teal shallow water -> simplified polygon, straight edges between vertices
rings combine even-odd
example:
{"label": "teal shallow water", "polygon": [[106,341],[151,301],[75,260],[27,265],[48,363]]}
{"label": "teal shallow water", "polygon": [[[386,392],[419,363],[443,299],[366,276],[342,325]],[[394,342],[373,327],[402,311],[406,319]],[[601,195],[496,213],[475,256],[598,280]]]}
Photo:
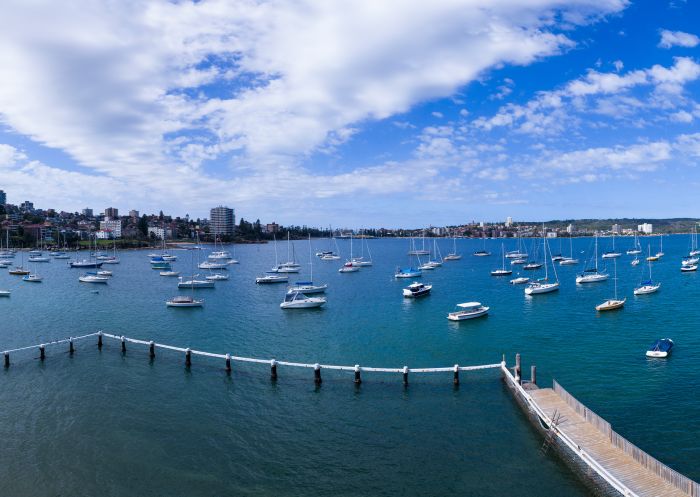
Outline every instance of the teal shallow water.
{"label": "teal shallow water", "polygon": [[[182,356],[161,352],[152,365],[145,350],[132,345],[124,358],[112,342],[99,353],[93,342],[81,344],[74,358],[51,348],[43,366],[30,354],[14,357],[11,369],[0,372],[0,478],[8,495],[396,495],[587,495],[579,483],[559,463],[538,453],[540,442],[501,385],[496,371],[464,375],[459,391],[452,388],[450,376],[412,377],[408,391],[403,390],[400,377],[366,375],[359,391],[352,386],[351,375],[325,372],[323,387],[314,389],[310,371],[280,370],[280,382],[270,385],[267,367],[237,367],[228,379],[218,363],[196,358],[191,372],[184,372]],[[235,247],[241,265],[231,267],[231,280],[197,293],[207,300],[204,310],[166,309],[163,300],[177,293],[176,280],[164,278],[149,268],[146,252],[124,252],[107,287],[79,284],[78,273],[59,261],[36,266],[47,280],[32,285],[0,272],[0,287],[12,287],[12,298],[0,300],[0,350],[102,330],[215,352],[307,362],[421,367],[492,363],[521,351],[526,368],[536,362],[541,385],[554,378],[636,444],[697,481],[700,477],[700,448],[696,418],[700,419],[697,366],[700,281],[695,273],[680,274],[680,255],[688,251],[688,237],[674,236],[664,240],[665,257],[652,268],[663,289],[656,295],[632,297],[644,267],[631,268],[626,255],[618,263],[619,293],[629,298],[623,311],[598,316],[593,307],[612,295],[613,281],[580,287],[573,282],[577,267],[557,267],[562,284],[560,292],[528,299],[505,278],[489,277],[489,270],[500,265],[500,241],[486,241],[494,256],[480,259],[468,255],[482,245],[476,240],[458,240],[458,248],[466,257],[422,277],[435,285],[432,295],[419,301],[403,300],[400,289],[408,283],[392,279],[394,267],[406,264],[406,240],[369,240],[376,265],[351,274],[337,274],[339,263],[314,262],[314,280],[329,283],[328,305],[320,311],[281,311],[282,286],[256,286],[253,281],[274,263],[273,245]],[[444,318],[456,302],[478,300],[492,307],[490,317],[473,322],[451,323]],[[666,361],[649,361],[644,356],[647,345],[664,335],[677,342],[673,357]],[[177,270],[190,268],[190,252],[178,252]],[[574,240],[574,253],[589,249],[590,239]],[[296,254],[308,254],[307,242],[296,242]],[[341,252],[347,256],[350,242],[339,241]],[[314,250],[324,248],[325,242],[314,241]]]}

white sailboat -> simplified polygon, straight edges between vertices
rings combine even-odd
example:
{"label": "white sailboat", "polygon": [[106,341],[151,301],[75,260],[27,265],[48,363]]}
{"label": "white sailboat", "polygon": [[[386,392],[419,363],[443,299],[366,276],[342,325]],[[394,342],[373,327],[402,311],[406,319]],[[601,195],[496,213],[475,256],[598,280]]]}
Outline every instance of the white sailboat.
{"label": "white sailboat", "polygon": [[528,287],[525,288],[524,293],[527,295],[532,295],[548,293],[558,291],[560,285],[559,282],[554,263],[552,261],[552,267],[554,274],[555,282],[549,282],[548,273],[547,255],[551,258],[551,251],[547,242],[543,223],[543,245],[544,257],[545,277],[529,283]]}
{"label": "white sailboat", "polygon": [[666,254],[663,251],[663,234],[661,234],[659,235],[660,239],[660,250],[656,254],[657,259],[662,257]]}
{"label": "white sailboat", "polygon": [[626,254],[631,255],[637,255],[641,253],[641,248],[638,239],[638,235],[636,230],[634,233],[634,242],[633,248],[626,251]]}
{"label": "white sailboat", "polygon": [[304,281],[296,282],[295,285],[289,288],[289,291],[298,292],[305,294],[311,294],[324,293],[328,286],[327,284],[317,285],[313,284],[313,261],[311,245],[311,239],[309,234],[309,258],[310,276],[309,281]]}
{"label": "white sailboat", "polygon": [[691,235],[691,249],[689,252],[689,256],[694,257],[700,255],[700,249],[698,248],[697,231],[697,225],[693,225],[693,231]]}
{"label": "white sailboat", "polygon": [[575,280],[577,284],[581,284],[597,282],[603,281],[607,280],[609,276],[607,273],[603,273],[599,272],[598,267],[598,237],[596,232],[595,239],[595,245],[594,254],[595,266],[594,268],[584,269],[584,272],[578,275]]}
{"label": "white sailboat", "polygon": [[615,234],[613,231],[612,238],[612,249],[613,250],[604,252],[602,256],[603,259],[616,258],[620,257],[622,254],[619,252],[615,250]]}
{"label": "white sailboat", "polygon": [[512,274],[512,270],[508,269],[506,269],[505,262],[505,250],[503,242],[502,244],[502,268],[500,269],[492,270],[490,274],[492,275],[490,276],[505,276],[510,275]]}
{"label": "white sailboat", "polygon": [[[353,266],[364,267],[372,266],[373,264],[372,257],[366,237],[363,232],[361,240],[361,256],[352,258],[352,262]],[[367,250],[368,258],[365,258],[365,246]]]}
{"label": "white sailboat", "polygon": [[456,234],[454,234],[453,237],[453,249],[451,253],[447,254],[444,258],[445,261],[449,261],[460,260],[462,257],[462,255],[457,253],[456,246]]}
{"label": "white sailboat", "polygon": [[562,265],[575,265],[579,263],[579,260],[573,257],[573,241],[572,243],[573,237],[569,235],[570,243],[570,255],[571,256],[560,259],[559,264]]}
{"label": "white sailboat", "polygon": [[617,294],[617,286],[616,263],[616,259],[614,259],[614,298],[606,300],[606,301],[596,306],[596,310],[600,312],[605,311],[609,311],[619,309],[623,307],[626,301],[626,298],[619,300]]}
{"label": "white sailboat", "polygon": [[483,245],[482,249],[477,251],[473,253],[474,256],[481,257],[489,256],[492,254],[486,250],[485,243],[486,239],[485,232],[482,236]]}
{"label": "white sailboat", "polygon": [[506,258],[510,259],[523,260],[523,264],[528,256],[528,253],[522,251],[522,240],[520,234],[520,228],[518,227],[516,235],[517,239],[517,248],[515,251],[511,251],[506,253]]}
{"label": "white sailboat", "polygon": [[350,236],[350,257],[346,263],[337,271],[343,273],[358,272],[361,266],[358,264],[357,265],[353,263],[353,237],[351,231]]}
{"label": "white sailboat", "polygon": [[[633,290],[633,295],[641,295],[654,293],[659,290],[661,284],[653,282],[652,278],[651,265],[651,261],[648,262],[649,273],[649,277],[647,281],[641,281],[639,286]],[[650,245],[648,249],[650,255]]]}

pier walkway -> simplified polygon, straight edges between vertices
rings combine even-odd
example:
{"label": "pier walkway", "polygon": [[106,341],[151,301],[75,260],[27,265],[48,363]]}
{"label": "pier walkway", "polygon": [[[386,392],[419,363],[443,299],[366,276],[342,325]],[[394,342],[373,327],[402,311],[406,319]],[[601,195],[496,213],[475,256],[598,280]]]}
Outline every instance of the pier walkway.
{"label": "pier walkway", "polygon": [[560,445],[577,459],[576,463],[590,474],[591,469],[596,475],[595,482],[603,481],[621,495],[644,497],[660,496],[667,497],[700,497],[700,485],[665,465],[631,443],[613,430],[610,424],[582,404],[554,381],[553,388],[539,388],[533,384],[527,384],[525,389],[504,365],[503,370],[506,381],[524,405],[539,418],[540,426],[547,432],[544,449],[551,440],[557,439]]}

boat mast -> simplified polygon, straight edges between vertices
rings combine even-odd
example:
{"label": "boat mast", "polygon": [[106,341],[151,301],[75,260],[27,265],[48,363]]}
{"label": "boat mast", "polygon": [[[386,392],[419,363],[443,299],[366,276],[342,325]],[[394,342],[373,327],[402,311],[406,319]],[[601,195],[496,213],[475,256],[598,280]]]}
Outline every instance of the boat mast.
{"label": "boat mast", "polygon": [[310,281],[313,282],[313,272],[312,253],[311,243],[310,232],[308,236],[309,248],[309,255],[310,275]]}
{"label": "boat mast", "polygon": [[545,281],[548,281],[548,274],[547,257],[547,253],[546,236],[545,227],[544,223],[542,224],[543,240],[544,264],[545,266]]}

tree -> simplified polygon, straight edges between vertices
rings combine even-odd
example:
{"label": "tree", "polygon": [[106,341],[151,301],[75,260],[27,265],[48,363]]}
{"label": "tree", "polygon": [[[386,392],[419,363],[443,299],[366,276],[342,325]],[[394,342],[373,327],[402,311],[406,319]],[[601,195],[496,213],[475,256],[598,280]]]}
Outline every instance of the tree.
{"label": "tree", "polygon": [[138,224],[138,228],[141,233],[143,237],[148,237],[148,217],[144,214],[139,220]]}

